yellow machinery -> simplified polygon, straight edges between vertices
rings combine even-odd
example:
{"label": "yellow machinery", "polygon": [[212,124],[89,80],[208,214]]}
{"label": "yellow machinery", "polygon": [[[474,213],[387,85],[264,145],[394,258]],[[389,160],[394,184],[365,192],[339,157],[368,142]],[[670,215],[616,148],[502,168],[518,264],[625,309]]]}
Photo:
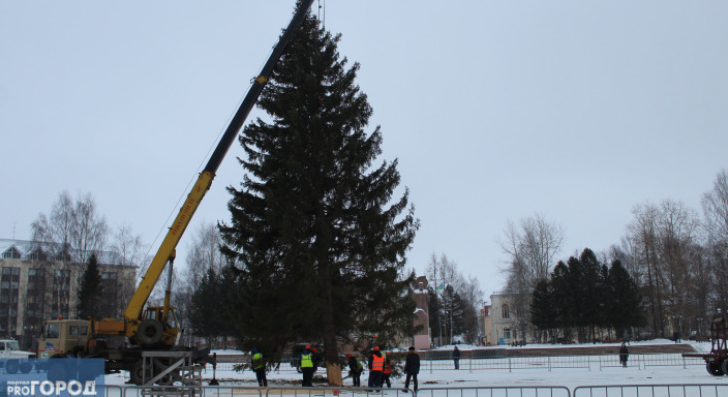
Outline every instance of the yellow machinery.
{"label": "yellow machinery", "polygon": [[163,270],[174,261],[176,247],[205,194],[210,187],[219,165],[234,141],[268,80],[276,64],[282,55],[295,30],[302,22],[313,0],[304,0],[300,5],[289,25],[284,32],[258,77],[254,81],[250,89],[188,196],[181,209],[124,312],[123,319],[104,319],[95,323],[94,335],[125,335],[133,343],[144,346],[173,346],[179,333],[173,309],[170,305],[170,296],[171,270],[163,306],[143,309]]}

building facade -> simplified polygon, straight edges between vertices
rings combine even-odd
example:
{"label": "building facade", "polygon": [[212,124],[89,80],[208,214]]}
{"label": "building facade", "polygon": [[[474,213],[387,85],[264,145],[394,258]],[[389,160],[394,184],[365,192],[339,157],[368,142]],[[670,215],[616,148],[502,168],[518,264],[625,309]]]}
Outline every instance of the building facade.
{"label": "building facade", "polygon": [[[0,240],[0,337],[8,337],[17,339],[22,342],[31,340],[37,334],[45,320],[59,318],[73,318],[77,316],[79,284],[87,265],[81,261],[79,253],[70,251],[60,255],[52,255],[50,249],[42,243],[14,240]],[[116,318],[120,315],[133,291],[136,283],[136,267],[132,266],[120,265],[114,254],[109,252],[103,252],[98,255],[99,269],[102,280],[102,311]]]}
{"label": "building facade", "polygon": [[528,318],[528,313],[522,313],[518,310],[514,310],[513,300],[513,296],[505,293],[495,293],[490,296],[491,304],[485,311],[484,322],[486,329],[486,335],[487,343],[491,345],[509,345],[520,341],[530,342],[533,338],[529,335],[533,335],[532,327]]}

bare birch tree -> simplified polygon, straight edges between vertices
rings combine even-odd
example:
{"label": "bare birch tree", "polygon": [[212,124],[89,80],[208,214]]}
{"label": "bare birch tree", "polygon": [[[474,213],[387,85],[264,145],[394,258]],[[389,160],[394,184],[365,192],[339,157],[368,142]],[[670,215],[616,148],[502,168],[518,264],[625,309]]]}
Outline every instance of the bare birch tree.
{"label": "bare birch tree", "polygon": [[645,288],[649,313],[648,319],[654,334],[664,336],[667,328],[675,330],[682,328],[687,320],[694,316],[695,300],[695,280],[705,277],[700,266],[702,259],[702,251],[699,247],[699,229],[700,223],[696,212],[680,202],[665,200],[659,205],[645,204],[636,206],[633,211],[635,219],[628,227],[630,241],[634,241],[635,263],[642,269],[640,283]]}
{"label": "bare birch tree", "polygon": [[505,291],[509,296],[509,304],[516,315],[511,317],[514,328],[518,329],[520,335],[524,335],[527,331],[529,322],[529,311],[533,291],[537,283],[548,278],[552,267],[555,263],[555,256],[559,252],[564,241],[565,232],[562,227],[548,220],[541,214],[537,214],[531,217],[521,219],[517,226],[510,220],[504,232],[505,239],[499,242],[502,249],[509,257],[508,266],[505,270],[506,276],[506,287]]}
{"label": "bare birch tree", "polygon": [[725,169],[717,175],[712,189],[704,194],[702,198],[702,205],[705,222],[707,259],[713,276],[712,288],[714,292],[712,306],[719,308],[728,308],[728,173]]}
{"label": "bare birch tree", "polygon": [[92,253],[99,254],[104,247],[109,230],[104,218],[97,213],[95,200],[90,193],[74,201],[65,190],[59,196],[48,218],[44,213],[40,213],[38,217],[31,225],[31,234],[34,241],[41,242],[52,249],[57,259],[61,256],[70,257],[72,251],[79,263],[85,263]]}
{"label": "bare birch tree", "polygon": [[454,329],[463,331],[471,338],[478,334],[478,306],[482,299],[483,294],[477,278],[471,276],[467,278],[460,273],[457,263],[451,260],[443,253],[438,259],[434,252],[426,270],[427,277],[435,287],[441,307],[436,309],[440,312],[438,328],[438,334],[442,337],[452,338]]}
{"label": "bare birch tree", "polygon": [[134,233],[130,226],[122,224],[117,230],[113,237],[110,248],[116,257],[117,262],[120,266],[120,271],[125,273],[134,271],[136,277],[117,277],[118,287],[118,293],[114,304],[115,310],[114,317],[120,317],[123,311],[130,300],[135,290],[137,283],[137,278],[141,276],[135,273],[140,269],[148,262],[148,258],[149,246],[143,242],[142,237]]}
{"label": "bare birch tree", "polygon": [[[220,251],[221,237],[216,224],[204,222],[199,227],[191,236],[191,241],[188,247],[185,265],[179,273],[179,277],[175,276],[175,292],[173,297],[179,318],[185,329],[190,329],[190,317],[193,294],[210,269],[214,270],[216,275],[222,275],[225,264],[225,260]],[[191,337],[190,333],[183,337],[189,338],[184,342],[189,342]]]}
{"label": "bare birch tree", "polygon": [[53,206],[49,217],[41,212],[38,217],[31,225],[31,235],[34,243],[50,251],[54,259],[53,265],[50,270],[53,275],[53,293],[52,300],[55,313],[65,317],[74,316],[73,309],[69,304],[70,276],[71,270],[69,266],[71,262],[85,263],[92,253],[100,254],[103,249],[108,233],[108,227],[104,218],[97,214],[95,201],[90,193],[73,201],[67,191],[60,193],[58,199]]}

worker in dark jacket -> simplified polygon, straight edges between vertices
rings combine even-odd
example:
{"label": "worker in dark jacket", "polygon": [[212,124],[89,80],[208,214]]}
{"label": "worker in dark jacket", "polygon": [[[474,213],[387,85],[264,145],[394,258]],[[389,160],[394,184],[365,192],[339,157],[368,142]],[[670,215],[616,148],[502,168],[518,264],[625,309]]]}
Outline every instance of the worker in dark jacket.
{"label": "worker in dark jacket", "polygon": [[392,363],[390,357],[386,356],[388,357],[385,357],[385,363],[383,372],[383,376],[382,387],[385,382],[387,386],[387,387],[391,389],[391,383],[390,379],[392,372]]}
{"label": "worker in dark jacket", "polygon": [[254,348],[251,362],[251,366],[252,370],[256,373],[256,378],[260,387],[268,387],[267,383],[265,363],[262,353],[259,352],[257,348]]}
{"label": "worker in dark jacket", "polygon": [[356,357],[352,356],[351,354],[347,354],[346,356],[348,360],[349,369],[350,375],[353,381],[353,387],[360,387],[360,378],[362,371],[363,373],[363,368],[362,364],[358,361]]}
{"label": "worker in dark jacket", "polygon": [[315,363],[314,365],[315,358],[310,345],[306,345],[304,350],[301,355],[301,366],[303,378],[302,381],[302,387],[312,387],[312,383],[313,375],[315,371]]}
{"label": "worker in dark jacket", "polygon": [[460,351],[456,345],[452,353],[452,357],[454,362],[454,366],[456,370],[459,369],[459,363],[461,355]]}
{"label": "worker in dark jacket", "polygon": [[380,352],[379,346],[374,346],[371,354],[369,360],[368,367],[370,371],[369,375],[368,384],[369,387],[374,387],[381,388],[383,381],[383,374],[386,357]]}
{"label": "worker in dark jacket", "polygon": [[619,352],[620,363],[621,365],[622,363],[623,367],[627,367],[627,363],[629,354],[628,348],[626,346],[624,342],[622,342]]}
{"label": "worker in dark jacket", "polygon": [[415,350],[415,346],[408,347],[409,348],[404,368],[404,371],[406,375],[405,385],[405,389],[408,389],[410,380],[413,379],[414,391],[417,392],[418,388],[418,381],[417,376],[419,372],[420,368],[420,358],[419,354]]}

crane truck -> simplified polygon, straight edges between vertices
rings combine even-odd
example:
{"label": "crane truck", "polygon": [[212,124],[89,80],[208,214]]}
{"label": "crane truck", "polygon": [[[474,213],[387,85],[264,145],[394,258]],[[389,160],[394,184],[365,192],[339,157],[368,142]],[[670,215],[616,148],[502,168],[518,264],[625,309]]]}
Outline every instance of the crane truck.
{"label": "crane truck", "polygon": [[[176,247],[205,194],[210,187],[217,170],[270,77],[276,64],[282,55],[294,32],[302,23],[314,0],[303,0],[273,50],[261,72],[254,80],[248,92],[186,199],[126,308],[121,319],[106,318],[96,321],[62,319],[45,322],[39,342],[37,354],[39,358],[72,357],[104,358],[106,374],[129,370],[131,382],[136,384],[153,383],[168,384],[179,379],[179,370],[173,369],[173,354],[159,354],[155,360],[158,365],[146,366],[142,357],[153,356],[152,351],[168,352],[186,350],[176,345],[181,332],[173,308],[170,304],[172,271]],[[162,306],[145,306],[164,269],[168,269],[167,285]],[[204,361],[206,353],[193,351],[188,355],[196,361]]]}
{"label": "crane truck", "polygon": [[708,354],[696,353],[685,353],[681,355],[684,357],[701,357],[706,363],[706,369],[708,373],[714,376],[722,376],[728,374],[728,314],[719,310],[710,321],[710,330],[711,350]]}

